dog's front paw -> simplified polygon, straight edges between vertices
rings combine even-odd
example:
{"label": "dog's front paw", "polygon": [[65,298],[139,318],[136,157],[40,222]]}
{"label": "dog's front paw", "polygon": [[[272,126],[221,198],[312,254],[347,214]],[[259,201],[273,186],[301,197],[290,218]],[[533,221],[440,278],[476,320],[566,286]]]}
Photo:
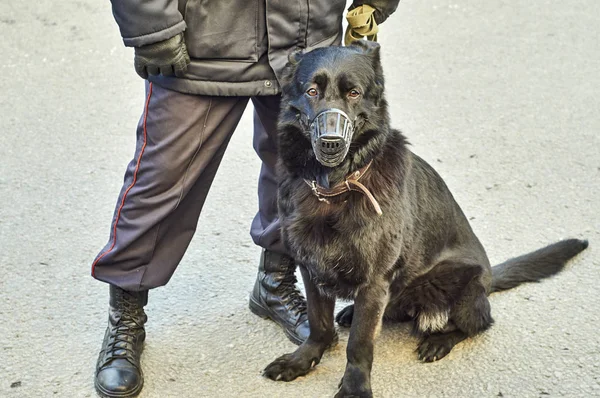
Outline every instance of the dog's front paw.
{"label": "dog's front paw", "polygon": [[319,363],[319,358],[314,358],[311,360],[306,360],[297,356],[293,354],[286,354],[278,358],[267,366],[263,372],[263,376],[275,381],[291,381],[306,374],[315,366]]}
{"label": "dog's front paw", "polygon": [[370,388],[366,388],[356,389],[344,384],[342,379],[340,387],[334,398],[372,398],[373,396],[372,392]]}

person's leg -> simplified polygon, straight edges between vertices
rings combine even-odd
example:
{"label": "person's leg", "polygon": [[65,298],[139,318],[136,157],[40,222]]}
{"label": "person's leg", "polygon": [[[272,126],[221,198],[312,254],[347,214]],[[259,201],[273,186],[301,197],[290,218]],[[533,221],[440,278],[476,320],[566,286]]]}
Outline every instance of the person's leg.
{"label": "person's leg", "polygon": [[258,185],[259,210],[252,223],[250,233],[255,243],[263,249],[260,260],[256,282],[249,299],[249,307],[252,312],[262,317],[271,319],[281,326],[290,340],[299,345],[310,335],[305,301],[296,287],[295,270],[297,266],[287,252],[281,239],[277,206],[277,182],[276,177],[277,147],[276,143],[277,123],[281,96],[267,96],[265,97],[253,97],[254,112],[254,148],[262,162]]}
{"label": "person's leg", "polygon": [[254,108],[254,126],[253,147],[262,162],[258,184],[258,197],[259,209],[252,223],[250,233],[255,244],[264,248],[269,251],[281,254],[288,254],[281,239],[277,205],[277,181],[276,174],[277,152],[277,122],[281,96],[252,97]]}
{"label": "person's leg", "polygon": [[109,322],[98,361],[95,382],[96,388],[102,395],[123,397],[136,395],[142,388],[143,380],[139,361],[145,336],[144,325],[147,319],[143,309],[149,289],[164,285],[168,282],[184,254],[193,236],[204,201],[230,138],[244,111],[249,98],[193,96],[172,91],[147,83],[147,98],[144,111],[137,128],[137,144],[134,158],[127,168],[123,187],[118,199],[112,223],[109,242],[92,263],[92,277],[110,284]]}

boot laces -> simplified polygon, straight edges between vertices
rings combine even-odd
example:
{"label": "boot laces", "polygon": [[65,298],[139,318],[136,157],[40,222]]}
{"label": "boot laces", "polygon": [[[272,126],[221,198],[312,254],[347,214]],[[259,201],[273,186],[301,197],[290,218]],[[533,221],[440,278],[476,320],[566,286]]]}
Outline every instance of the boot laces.
{"label": "boot laces", "polygon": [[105,358],[101,367],[116,359],[127,359],[132,365],[137,366],[138,358],[135,342],[140,330],[143,330],[144,326],[142,321],[143,315],[143,311],[136,304],[125,299],[119,302],[120,315],[114,324],[109,325],[110,330],[108,338],[109,338],[105,351]]}
{"label": "boot laces", "polygon": [[306,302],[300,291],[296,286],[297,280],[293,268],[291,271],[287,271],[281,281],[280,287],[282,291],[281,297],[284,302],[290,311],[297,316],[299,316],[299,322],[303,320],[307,316],[306,311],[307,307]]}

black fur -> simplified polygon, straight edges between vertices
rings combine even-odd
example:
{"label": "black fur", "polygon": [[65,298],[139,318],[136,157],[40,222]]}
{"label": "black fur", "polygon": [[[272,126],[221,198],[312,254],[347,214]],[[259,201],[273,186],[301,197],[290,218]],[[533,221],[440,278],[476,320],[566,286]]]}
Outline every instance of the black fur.
{"label": "black fur", "polygon": [[[536,281],[559,272],[567,260],[586,248],[587,242],[571,239],[491,268],[486,253],[441,177],[423,160],[408,150],[405,136],[390,127],[378,44],[359,42],[349,47],[329,47],[291,56],[286,72],[279,125],[280,180],[278,201],[284,242],[300,265],[307,293],[310,336],[295,352],[279,358],[266,368],[264,374],[271,379],[288,381],[305,374],[319,362],[324,351],[334,341],[334,298],[351,299],[355,302],[337,315],[339,325],[351,327],[347,351],[347,367],[336,397],[371,397],[370,375],[373,358],[373,342],[383,318],[400,321],[415,320],[415,331],[423,337],[417,349],[419,359],[429,362],[446,356],[455,344],[488,328],[493,322],[487,297],[491,292],[513,287],[523,282]],[[321,111],[332,107],[341,109],[355,122],[356,130],[350,150],[343,163],[334,168],[323,167],[315,158],[310,142],[309,121]],[[332,186],[372,160],[371,167],[361,180],[379,202],[384,215],[378,216],[366,196],[359,192],[349,192],[330,199],[328,203],[319,201],[304,180],[329,181]],[[307,95],[308,88],[316,88],[317,96]],[[350,90],[359,90],[358,99],[349,95]]]}
{"label": "black fur", "polygon": [[513,288],[524,282],[535,282],[553,275],[561,271],[568,260],[588,247],[588,242],[575,239],[568,239],[537,250],[531,253],[511,259],[492,268],[492,283],[491,292],[494,292]]}

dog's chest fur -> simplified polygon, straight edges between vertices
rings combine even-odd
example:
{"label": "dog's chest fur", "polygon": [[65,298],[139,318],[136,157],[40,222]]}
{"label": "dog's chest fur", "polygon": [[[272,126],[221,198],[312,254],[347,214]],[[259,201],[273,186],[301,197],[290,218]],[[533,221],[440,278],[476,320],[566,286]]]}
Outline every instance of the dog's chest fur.
{"label": "dog's chest fur", "polygon": [[282,220],[288,241],[296,254],[296,260],[308,269],[315,283],[324,293],[343,298],[352,298],[360,287],[370,283],[375,271],[379,274],[383,271],[380,264],[390,264],[390,260],[381,258],[384,254],[388,255],[393,251],[398,256],[398,235],[387,231],[381,218],[377,216],[361,193],[350,192],[332,204],[324,203],[309,195],[299,198],[294,207],[294,212],[286,219]]}
{"label": "dog's chest fur", "polygon": [[352,233],[359,239],[347,239],[341,234],[333,229],[326,219],[314,220],[312,226],[295,225],[295,231],[290,233],[291,240],[295,243],[296,251],[299,255],[299,260],[309,271],[316,285],[325,293],[343,297],[352,297],[358,288],[364,284],[368,283],[373,268],[372,259],[368,258],[369,251],[365,251],[356,243],[364,241],[359,236],[360,232]]}

